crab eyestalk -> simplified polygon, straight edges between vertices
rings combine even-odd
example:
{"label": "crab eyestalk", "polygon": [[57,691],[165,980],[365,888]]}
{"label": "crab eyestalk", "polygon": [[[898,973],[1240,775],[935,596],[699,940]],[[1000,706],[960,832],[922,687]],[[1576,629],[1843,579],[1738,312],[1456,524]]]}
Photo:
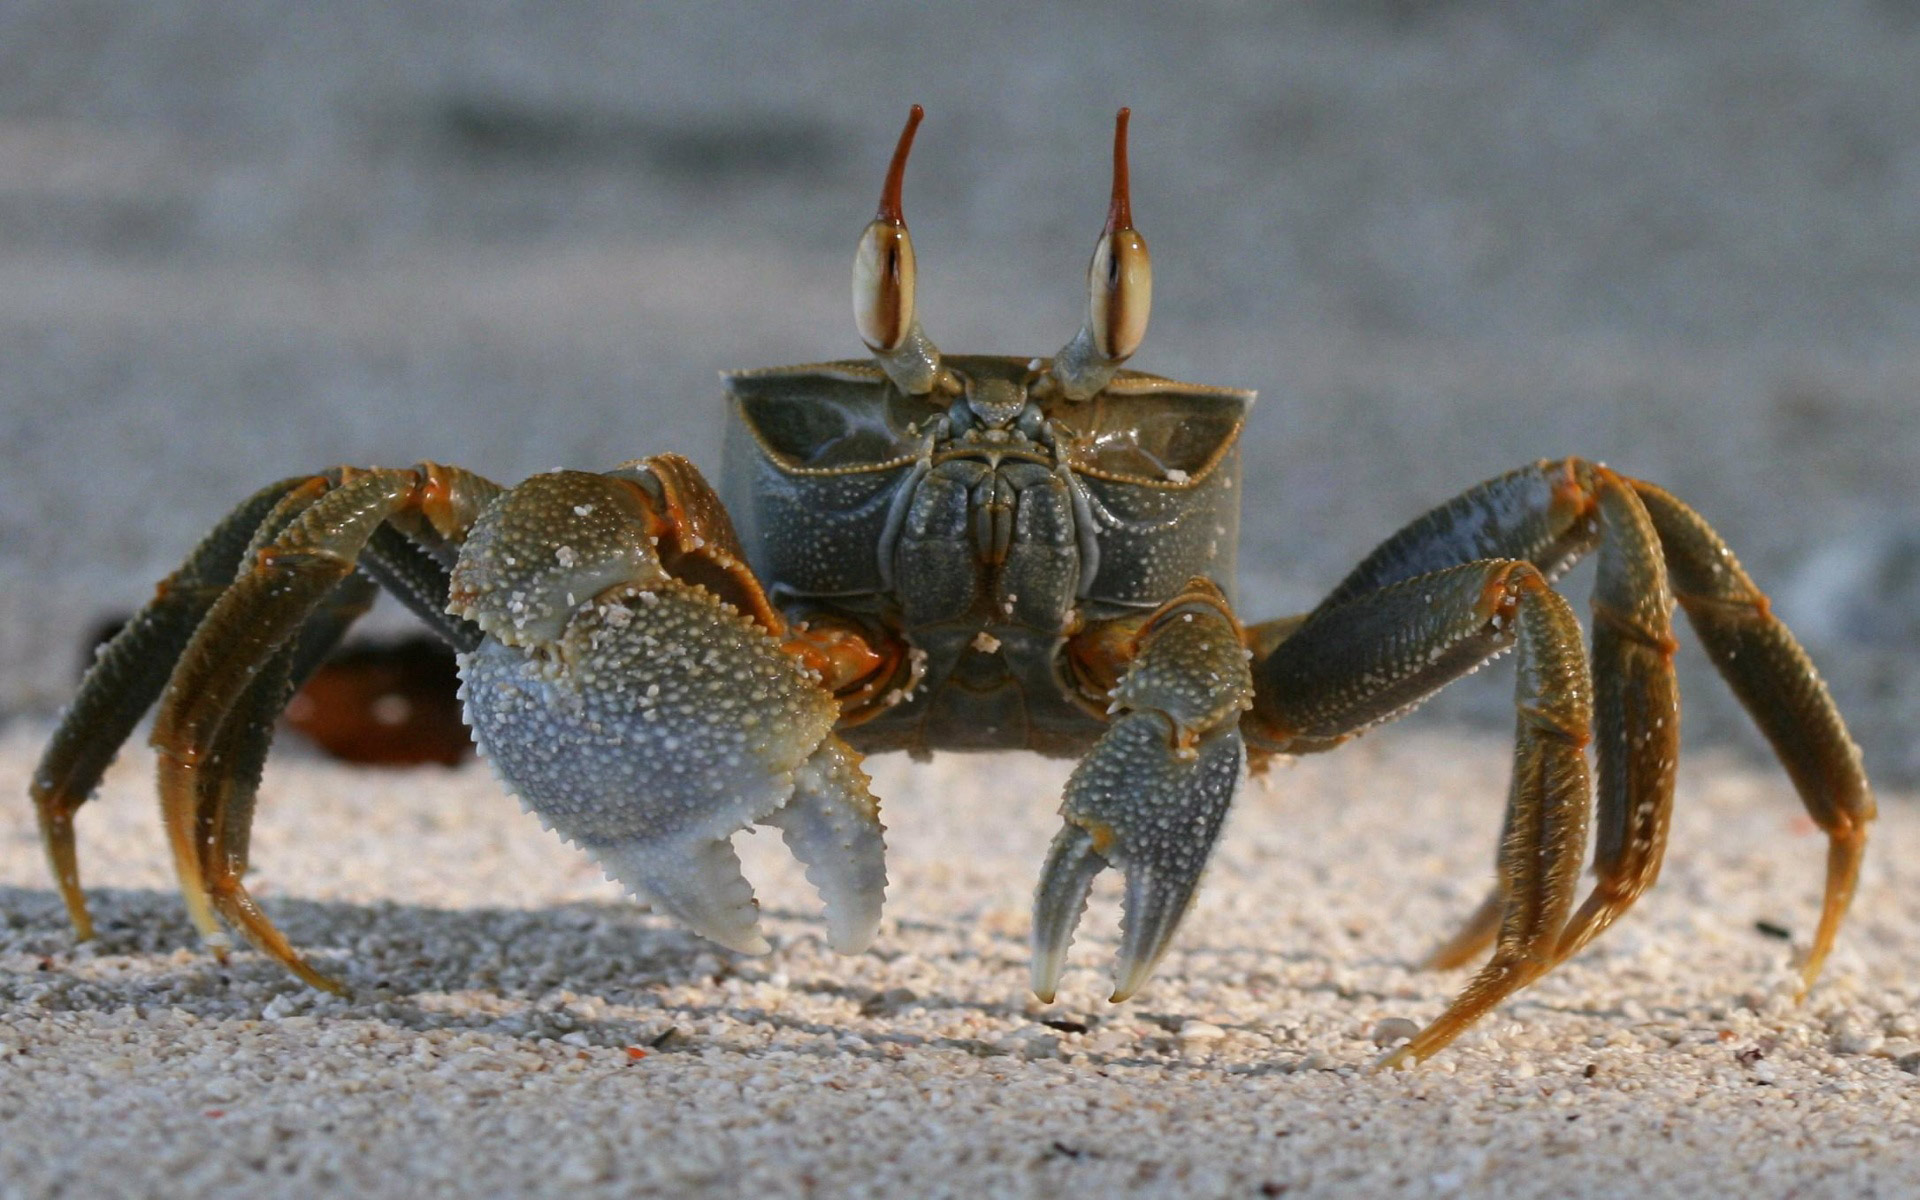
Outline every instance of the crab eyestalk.
{"label": "crab eyestalk", "polygon": [[1122,107],[1116,117],[1112,194],[1107,221],[1093,252],[1088,274],[1089,308],[1086,324],[1054,357],[1051,371],[1062,396],[1070,400],[1084,400],[1099,392],[1144,339],[1151,305],[1151,261],[1145,240],[1133,226],[1126,141],[1130,110]]}
{"label": "crab eyestalk", "polygon": [[852,275],[852,303],[856,325],[862,339],[891,380],[907,395],[924,395],[936,390],[943,378],[940,353],[920,327],[915,311],[916,260],[902,211],[901,196],[906,161],[924,109],[913,104],[889,168],[875,218],[865,227],[858,241]]}

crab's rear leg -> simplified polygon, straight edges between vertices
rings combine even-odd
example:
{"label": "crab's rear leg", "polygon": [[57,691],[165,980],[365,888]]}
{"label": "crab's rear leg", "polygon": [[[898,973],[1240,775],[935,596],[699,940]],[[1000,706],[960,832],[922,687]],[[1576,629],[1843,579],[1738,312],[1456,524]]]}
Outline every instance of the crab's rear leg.
{"label": "crab's rear leg", "polygon": [[1775,750],[1813,820],[1829,838],[1829,855],[1821,918],[1802,968],[1803,991],[1816,981],[1850,904],[1876,805],[1856,747],[1826,687],[1803,648],[1771,611],[1767,598],[1752,582],[1727,546],[1697,513],[1662,489],[1637,480],[1630,482],[1657,532],[1677,597],[1712,662]]}
{"label": "crab's rear leg", "polygon": [[156,589],[155,597],[100,649],[76,696],[64,713],[35,771],[30,788],[47,856],[78,938],[92,937],[92,923],[80,882],[73,827],[74,814],[90,798],[118,750],[165,687],[170,672],[202,619],[232,578],[260,522],[289,494],[305,486],[317,495],[322,482],[293,477],[262,489],[235,508]]}
{"label": "crab's rear leg", "polygon": [[[1673,663],[1676,645],[1671,633],[1672,599],[1656,533],[1641,503],[1625,480],[1598,466],[1590,471],[1590,502],[1586,504],[1599,545],[1593,609],[1592,658],[1597,768],[1597,806],[1593,888],[1567,925],[1554,956],[1556,963],[1576,953],[1622,914],[1655,882],[1663,860],[1671,814],[1679,743],[1679,697]],[[1497,883],[1488,898],[1456,935],[1433,952],[1428,965],[1444,969],[1466,965],[1492,942],[1499,926],[1505,884]]]}
{"label": "crab's rear leg", "polygon": [[208,893],[218,914],[264,952],[284,964],[312,986],[337,991],[337,984],[307,964],[261,909],[243,883],[249,860],[251,827],[260,780],[279,717],[291,697],[336,646],[350,625],[369,609],[379,589],[370,579],[357,573],[342,580],[308,620],[298,635],[276,651],[222,722],[208,770],[200,775],[195,799],[196,831]]}
{"label": "crab's rear leg", "polygon": [[1074,647],[1076,662],[1091,664],[1096,677],[1117,666],[1120,675],[1109,693],[1115,720],[1068,779],[1062,810],[1064,825],[1052,844],[1036,895],[1033,923],[1032,987],[1041,1000],[1052,1000],[1092,880],[1110,864],[1124,871],[1123,927],[1112,1000],[1126,1000],[1145,982],[1167,948],[1188,907],[1244,772],[1245,751],[1238,720],[1253,696],[1245,636],[1221,592],[1206,579],[1196,579],[1141,624],[1086,634]]}
{"label": "crab's rear leg", "polygon": [[[1313,614],[1255,627],[1257,699],[1245,723],[1253,749],[1297,753],[1327,749],[1369,725],[1393,718],[1502,649],[1513,635],[1496,625],[1456,637],[1446,632],[1445,610],[1475,613],[1443,598],[1438,582],[1502,563],[1469,561],[1492,556],[1520,559],[1547,577],[1597,545],[1601,548],[1593,655],[1600,804],[1595,888],[1553,945],[1534,944],[1535,975],[1580,948],[1629,907],[1659,872],[1672,800],[1679,711],[1671,664],[1669,572],[1711,659],[1767,734],[1831,845],[1826,902],[1804,978],[1812,981],[1846,907],[1874,804],[1853,743],[1806,656],[1704,521],[1664,492],[1577,458],[1536,464],[1489,481],[1421,518],[1377,549]],[[1441,966],[1466,962],[1498,935],[1496,958],[1454,1006],[1464,1004],[1506,953],[1515,911],[1544,902],[1518,893],[1508,851],[1523,836],[1511,801],[1494,894],[1434,957]],[[1452,1010],[1391,1060],[1429,1055],[1463,1027]]]}
{"label": "crab's rear leg", "polygon": [[[233,907],[239,924],[259,946],[304,976],[319,980],[244,897],[227,865],[244,856],[244,830],[221,812],[232,807],[234,765],[245,765],[265,752],[264,709],[283,699],[294,664],[275,661],[350,575],[374,534],[388,522],[411,515],[448,525],[454,537],[478,503],[499,493],[496,486],[459,470],[426,465],[416,469],[343,470],[316,477],[272,510],[259,528],[235,578],[208,610],[175,664],[161,701],[151,740],[158,754],[162,814],[189,914],[205,936],[218,937],[217,908]],[[219,899],[212,886],[213,873],[224,880]],[[250,812],[251,784],[243,784]],[[229,732],[230,717],[241,724]]]}

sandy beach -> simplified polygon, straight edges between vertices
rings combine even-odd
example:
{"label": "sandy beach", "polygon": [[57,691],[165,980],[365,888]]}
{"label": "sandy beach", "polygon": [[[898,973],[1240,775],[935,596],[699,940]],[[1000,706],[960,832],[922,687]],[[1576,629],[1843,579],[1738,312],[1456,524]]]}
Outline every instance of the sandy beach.
{"label": "sandy beach", "polygon": [[[1666,876],[1620,926],[1416,1072],[1368,1072],[1402,1022],[1434,1016],[1465,977],[1411,969],[1486,885],[1506,755],[1497,740],[1418,728],[1388,730],[1340,753],[1283,767],[1245,795],[1188,923],[1153,984],[1125,1006],[1105,1003],[1118,887],[1102,879],[1057,1005],[1039,1006],[1025,990],[1027,906],[1054,814],[1059,765],[1027,759],[872,760],[891,842],[888,918],[872,951],[846,959],[826,950],[816,898],[774,840],[741,838],[776,950],[762,959],[734,957],[645,913],[499,791],[483,766],[374,773],[287,752],[270,767],[256,842],[256,887],[290,935],[353,989],[345,1000],[316,993],[246,950],[224,968],[192,945],[157,830],[148,754],[129,752],[81,818],[83,862],[102,936],[74,947],[23,803],[0,809],[0,1195],[528,1195],[897,1195],[1890,1196],[1907,1194],[1920,1161],[1920,1016],[1914,1015],[1920,932],[1908,906],[1920,821],[1907,797],[1888,797],[1851,922],[1817,992],[1795,1006],[1792,964],[1815,914],[1823,848],[1780,775],[1711,751],[1686,764]],[[0,795],[22,792],[36,731],[18,728],[0,739]]]}

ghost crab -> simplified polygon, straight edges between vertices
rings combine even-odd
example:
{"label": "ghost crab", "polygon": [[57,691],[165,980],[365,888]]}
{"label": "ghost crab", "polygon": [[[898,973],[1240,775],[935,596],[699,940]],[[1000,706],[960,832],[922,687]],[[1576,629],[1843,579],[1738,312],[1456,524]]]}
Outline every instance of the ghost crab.
{"label": "ghost crab", "polygon": [[[853,279],[855,322],[873,358],[732,374],[726,506],[688,461],[666,454],[598,474],[559,470],[506,489],[460,468],[334,469],[269,485],[223,520],[98,659],[50,744],[31,789],[52,867],[80,937],[91,931],[74,850],[72,818],[144,711],[153,703],[164,823],[191,918],[218,948],[224,920],[315,987],[338,989],[283,938],[243,884],[255,792],[277,712],[383,585],[460,651],[468,724],[501,779],[544,823],[591,853],[611,876],[707,938],[746,954],[767,951],[730,836],[754,822],[779,828],[823,897],[833,947],[855,953],[875,936],[885,882],[882,830],[859,753],[1015,747],[1078,756],[1034,901],[1032,990],[1050,1001],[1094,876],[1111,865],[1126,876],[1115,1002],[1144,984],[1186,911],[1249,760],[1327,750],[1398,714],[1507,649],[1518,649],[1514,767],[1493,892],[1432,963],[1452,967],[1493,951],[1451,1007],[1385,1061],[1420,1060],[1606,929],[1659,874],[1679,744],[1670,609],[1679,600],[1714,663],[1770,740],[1830,847],[1824,908],[1803,972],[1812,985],[1848,906],[1875,806],[1854,745],[1808,658],[1711,528],[1667,491],[1578,458],[1534,463],[1468,490],[1386,540],[1310,614],[1244,625],[1233,608],[1239,433],[1253,394],[1124,371],[1149,316],[1150,262],[1130,212],[1124,109],[1116,125],[1111,210],[1092,257],[1086,325],[1051,359],[942,355],[914,316],[915,260],[900,201],[917,106],[897,144],[876,217],[859,237]],[[1591,658],[1570,607],[1548,582],[1578,557],[1598,551]],[[1591,800],[1586,747],[1598,761],[1596,883],[1574,909]]]}

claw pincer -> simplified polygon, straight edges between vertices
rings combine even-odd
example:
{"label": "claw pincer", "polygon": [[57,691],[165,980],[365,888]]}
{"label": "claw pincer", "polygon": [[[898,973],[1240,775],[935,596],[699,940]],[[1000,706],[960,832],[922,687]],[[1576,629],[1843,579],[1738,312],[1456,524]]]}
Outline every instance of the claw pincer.
{"label": "claw pincer", "polygon": [[1197,578],[1145,622],[1130,666],[1111,692],[1117,716],[1067,782],[1062,810],[1065,823],[1051,848],[1034,901],[1032,987],[1041,1000],[1052,1000],[1093,878],[1110,864],[1126,873],[1122,933],[1112,1000],[1128,999],[1150,977],[1189,907],[1244,772],[1246,753],[1237,721],[1252,699],[1252,682],[1243,634],[1216,586]]}
{"label": "claw pincer", "polygon": [[589,852],[611,876],[701,934],[738,952],[765,953],[755,898],[728,839],[755,822],[778,826],[827,903],[831,942],[844,952],[864,948],[877,927],[884,884],[882,828],[856,754],[832,733],[839,711],[831,693],[759,616],[769,611],[730,571],[731,531],[712,522],[695,532],[674,489],[691,477],[644,469],[619,477],[560,471],[525,482],[477,522],[453,579],[451,609],[485,629],[491,639],[461,659],[464,702],[476,741],[502,779],[545,824]]}

